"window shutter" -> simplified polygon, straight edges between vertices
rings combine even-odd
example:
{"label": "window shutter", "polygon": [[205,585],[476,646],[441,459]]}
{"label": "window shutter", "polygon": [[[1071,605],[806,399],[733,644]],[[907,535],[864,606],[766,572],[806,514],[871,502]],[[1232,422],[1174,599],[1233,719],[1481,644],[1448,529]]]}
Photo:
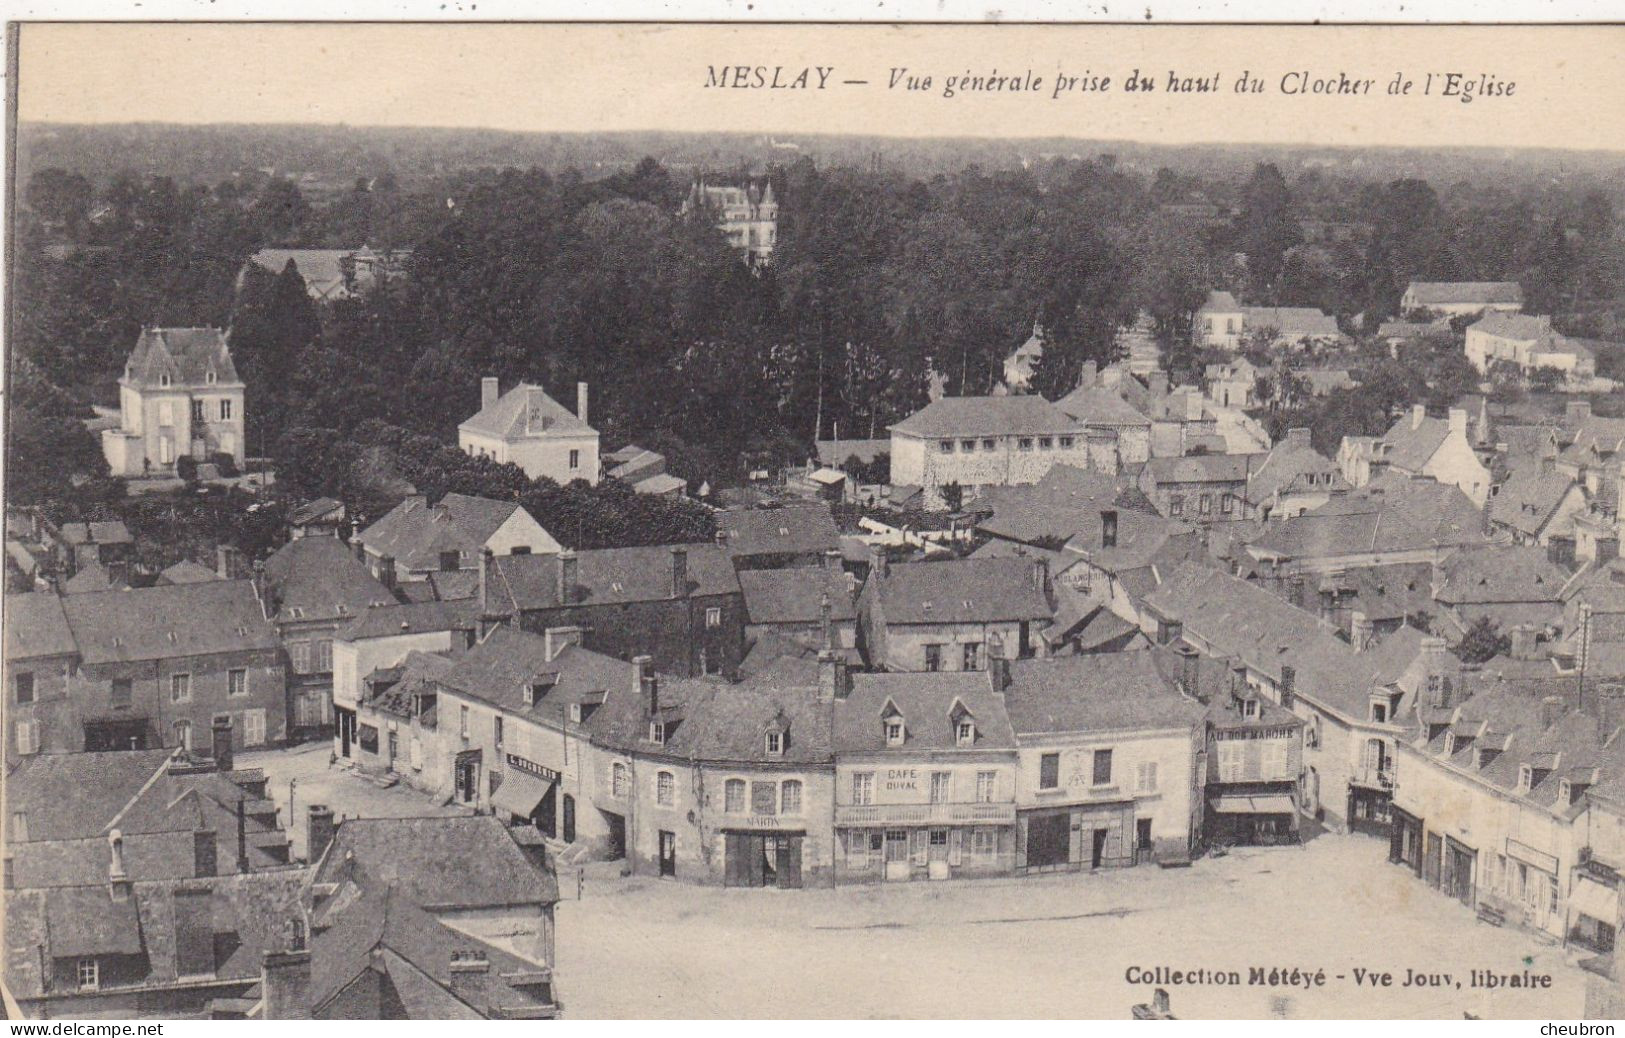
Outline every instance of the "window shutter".
{"label": "window shutter", "polygon": [[956,828],[949,831],[949,865],[957,868],[962,862],[962,838],[963,830]]}

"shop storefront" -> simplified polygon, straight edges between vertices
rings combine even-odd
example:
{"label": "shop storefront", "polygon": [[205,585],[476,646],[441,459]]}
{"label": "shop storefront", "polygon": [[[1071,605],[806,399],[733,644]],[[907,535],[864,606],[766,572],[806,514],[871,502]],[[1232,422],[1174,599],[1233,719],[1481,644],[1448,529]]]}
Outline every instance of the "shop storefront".
{"label": "shop storefront", "polygon": [[1405,866],[1418,876],[1422,874],[1423,860],[1423,824],[1421,819],[1398,807],[1391,807],[1390,850],[1389,861]]}
{"label": "shop storefront", "polygon": [[1456,898],[1469,907],[1474,905],[1474,892],[1477,851],[1448,836],[1444,840],[1443,857],[1440,880],[1440,889],[1448,896]]}
{"label": "shop storefront", "polygon": [[1568,940],[1602,954],[1614,953],[1617,936],[1616,926],[1620,916],[1619,892],[1616,879],[1612,884],[1605,878],[1576,873],[1570,894]]}
{"label": "shop storefront", "polygon": [[1024,873],[1126,867],[1152,859],[1151,818],[1136,818],[1134,802],[1130,801],[1105,804],[1067,805],[1019,812],[1017,828],[1017,870]]}
{"label": "shop storefront", "polygon": [[1209,798],[1206,815],[1207,838],[1210,843],[1237,846],[1262,846],[1297,843],[1299,838],[1297,805],[1290,791],[1270,792],[1226,792]]}
{"label": "shop storefront", "polygon": [[1013,865],[1015,844],[1013,804],[938,804],[934,805],[838,806],[836,812],[838,881],[904,881],[1008,873]]}
{"label": "shop storefront", "polygon": [[802,887],[802,860],[805,832],[770,829],[724,829],[725,876],[724,885],[732,887],[777,887],[783,889],[794,889]]}
{"label": "shop storefront", "polygon": [[505,762],[507,766],[501,780],[489,797],[494,813],[515,823],[530,824],[549,837],[558,837],[558,773],[508,753]]}

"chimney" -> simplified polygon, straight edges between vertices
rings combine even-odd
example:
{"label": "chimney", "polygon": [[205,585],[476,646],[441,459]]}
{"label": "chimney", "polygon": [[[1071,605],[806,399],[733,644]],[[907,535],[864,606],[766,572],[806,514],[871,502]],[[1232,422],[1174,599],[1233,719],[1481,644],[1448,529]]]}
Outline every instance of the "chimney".
{"label": "chimney", "polygon": [[1610,683],[1600,686],[1593,698],[1597,714],[1599,743],[1607,743],[1625,722],[1625,686],[1617,683]]}
{"label": "chimney", "polygon": [[216,559],[217,563],[217,576],[222,580],[232,580],[239,579],[242,575],[242,552],[234,546],[227,544],[217,545]]}
{"label": "chimney", "polygon": [[870,578],[878,577],[884,579],[887,575],[889,566],[885,544],[871,544],[870,549],[871,570]]}
{"label": "chimney", "polygon": [[1049,590],[1049,576],[1048,561],[1042,558],[1033,560],[1031,576],[1034,589],[1043,594],[1047,594]]}
{"label": "chimney", "polygon": [[830,549],[823,553],[823,561],[825,569],[834,572],[840,572],[843,567],[843,562],[844,558],[842,552],[836,549]]}
{"label": "chimney", "polygon": [[1199,670],[1199,655],[1193,647],[1182,643],[1174,649],[1180,658],[1180,671],[1178,681],[1181,693],[1198,698]]}
{"label": "chimney", "polygon": [[841,652],[831,649],[824,649],[818,653],[819,683],[820,697],[825,700],[846,699],[850,691],[850,677],[846,658]]}
{"label": "chimney", "polygon": [[1118,538],[1118,511],[1113,510],[1104,510],[1100,513],[1102,528],[1102,548],[1113,548],[1117,546]]}
{"label": "chimney", "polygon": [[1279,697],[1280,705],[1285,709],[1291,708],[1295,691],[1295,668],[1284,664],[1281,668],[1281,677],[1279,685]]}
{"label": "chimney", "polygon": [[1427,635],[1419,640],[1419,650],[1426,661],[1426,673],[1430,676],[1438,673],[1441,678],[1433,700],[1429,705],[1440,708],[1452,705],[1453,684],[1449,673],[1454,670],[1454,659],[1449,653],[1445,639],[1435,635]]}
{"label": "chimney", "polygon": [[206,829],[196,829],[193,833],[194,867],[194,878],[214,877],[217,873],[217,857],[216,834],[214,830]]}
{"label": "chimney", "polygon": [[568,646],[574,645],[578,646],[582,644],[583,629],[578,626],[569,626],[565,627],[551,627],[544,629],[544,655],[548,661],[552,661]]}
{"label": "chimney", "polygon": [[832,616],[832,605],[827,590],[821,594],[820,606],[821,644],[824,649],[834,648]]}
{"label": "chimney", "polygon": [[563,549],[558,554],[558,578],[557,595],[560,605],[566,605],[573,603],[579,580],[579,561],[575,552],[570,549]]}
{"label": "chimney", "polygon": [[1288,430],[1287,434],[1283,442],[1288,446],[1306,449],[1311,449],[1311,429],[1302,427],[1296,427]]}
{"label": "chimney", "polygon": [[688,554],[686,548],[674,546],[670,549],[671,557],[671,593],[673,598],[685,598],[689,592],[688,563]]}
{"label": "chimney", "polygon": [[307,862],[313,864],[319,861],[333,840],[336,830],[333,810],[325,804],[311,804],[307,810],[306,857]]}
{"label": "chimney", "polygon": [[1417,403],[1413,405],[1411,413],[1411,429],[1419,428],[1426,416],[1426,409],[1424,404]]}
{"label": "chimney", "polygon": [[485,989],[485,975],[489,973],[490,967],[488,958],[484,950],[468,949],[455,949],[450,952],[449,971],[449,987],[453,995],[471,1005],[478,1005]]}
{"label": "chimney", "polygon": [[1374,637],[1374,624],[1362,610],[1352,610],[1350,616],[1350,639],[1352,647],[1357,651],[1362,651],[1369,647]]}
{"label": "chimney", "polygon": [[269,598],[269,590],[265,574],[263,561],[257,560],[252,565],[251,578],[254,594],[268,620],[277,611],[272,608]]}
{"label": "chimney", "polygon": [[311,979],[311,953],[307,950],[265,952],[262,959],[261,981],[262,999],[261,1020],[307,1020],[311,1018],[312,1008],[309,1003],[309,990]]}
{"label": "chimney", "polygon": [[229,715],[222,715],[213,722],[211,733],[211,750],[216,769],[221,772],[233,771],[233,726]]}
{"label": "chimney", "polygon": [[588,383],[580,380],[577,384],[577,417],[584,423],[589,423],[589,394]]}
{"label": "chimney", "polygon": [[241,874],[247,874],[250,870],[247,851],[246,830],[245,797],[240,796],[236,803],[237,825],[237,871]]}
{"label": "chimney", "polygon": [[1002,655],[988,654],[987,661],[990,685],[993,692],[1002,693],[1007,690],[1012,680],[1011,669],[1011,661]]}
{"label": "chimney", "polygon": [[658,714],[659,705],[658,696],[658,682],[653,673],[652,657],[646,654],[632,657],[634,689],[645,701],[648,714],[652,717]]}
{"label": "chimney", "polygon": [[110,897],[115,901],[127,901],[132,893],[132,884],[125,867],[122,832],[114,828],[108,835],[110,855],[109,874]]}
{"label": "chimney", "polygon": [[1097,363],[1091,359],[1082,363],[1078,385],[1081,387],[1090,387],[1096,385],[1097,375]]}
{"label": "chimney", "polygon": [[490,576],[490,570],[494,563],[494,551],[487,545],[481,549],[478,571],[477,588],[478,599],[483,612],[488,608],[488,595]]}
{"label": "chimney", "polygon": [[1510,648],[1510,654],[1512,658],[1520,660],[1533,660],[1539,658],[1537,647],[1537,632],[1534,626],[1527,624],[1517,624],[1509,630]]}
{"label": "chimney", "polygon": [[1541,700],[1540,721],[1543,730],[1549,729],[1557,723],[1564,713],[1564,701],[1562,696],[1546,696]]}
{"label": "chimney", "polygon": [[491,407],[499,398],[499,378],[488,376],[481,379],[481,410]]}

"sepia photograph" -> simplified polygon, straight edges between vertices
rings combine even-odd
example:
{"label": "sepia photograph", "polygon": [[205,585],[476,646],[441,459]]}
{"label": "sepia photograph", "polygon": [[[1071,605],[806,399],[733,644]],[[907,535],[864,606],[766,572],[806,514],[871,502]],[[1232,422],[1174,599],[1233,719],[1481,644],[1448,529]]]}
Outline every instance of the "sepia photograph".
{"label": "sepia photograph", "polygon": [[704,1020],[1619,1020],[1625,994],[1625,290],[1625,25],[1435,25],[16,21],[7,26],[0,985],[9,1021]]}

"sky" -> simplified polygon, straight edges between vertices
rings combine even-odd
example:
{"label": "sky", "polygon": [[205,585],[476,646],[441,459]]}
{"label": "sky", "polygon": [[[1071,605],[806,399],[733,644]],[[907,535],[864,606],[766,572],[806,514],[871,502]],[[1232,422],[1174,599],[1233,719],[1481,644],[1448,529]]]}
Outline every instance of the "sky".
{"label": "sky", "polygon": [[[1393,146],[1492,146],[1620,149],[1625,137],[1625,26],[1457,26],[1227,27],[1158,25],[1026,26],[462,24],[28,24],[20,28],[18,78],[19,119],[45,122],[328,123],[388,126],[457,126],[545,132],[666,131],[1006,137],[1061,136],[1168,144],[1212,142]],[[779,90],[709,86],[719,68],[762,68],[762,82],[791,82],[804,68],[828,69],[825,90]],[[947,76],[994,75],[1043,78],[1038,90],[944,93]],[[1440,94],[1446,74],[1515,84],[1512,94],[1461,101]],[[1287,77],[1335,83],[1369,81],[1367,93],[1328,95],[1281,93]],[[1109,91],[1053,93],[1058,75],[1112,77]],[[888,87],[895,68],[933,79],[929,91]],[[1170,93],[1169,75],[1217,83],[1213,93]],[[1121,86],[1136,68],[1156,85],[1151,92],[1125,92]],[[1244,71],[1265,85],[1263,93],[1236,93],[1234,85]],[[1413,84],[1407,96],[1387,92],[1397,75]],[[1434,73],[1433,95],[1422,95],[1428,73]]]}

